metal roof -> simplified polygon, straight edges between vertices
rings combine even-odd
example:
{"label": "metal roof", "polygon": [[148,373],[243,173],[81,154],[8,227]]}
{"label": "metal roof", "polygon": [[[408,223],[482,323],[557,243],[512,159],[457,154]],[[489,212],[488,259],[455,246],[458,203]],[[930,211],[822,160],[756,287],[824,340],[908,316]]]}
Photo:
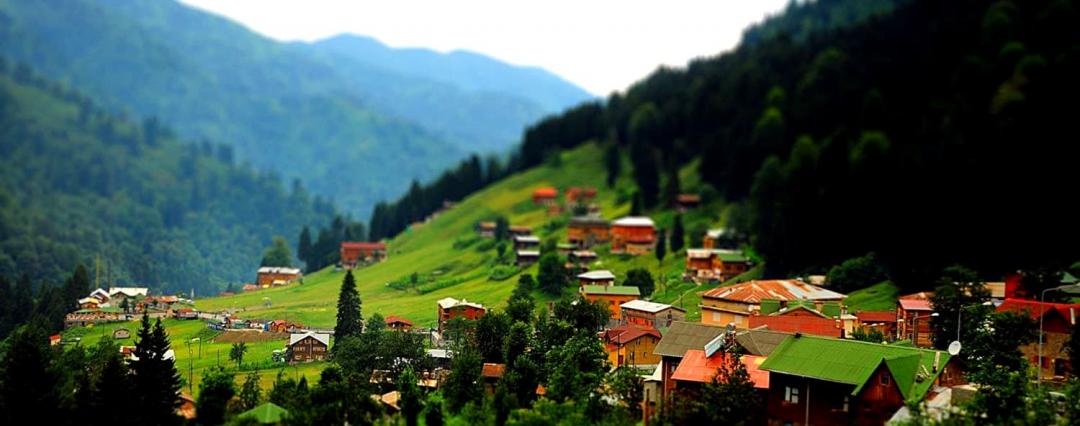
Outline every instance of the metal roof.
{"label": "metal roof", "polygon": [[587,272],[577,275],[577,278],[581,279],[592,280],[615,280],[615,275],[607,270],[596,270]]}
{"label": "metal roof", "polygon": [[657,313],[669,309],[684,310],[671,305],[658,303],[642,300],[631,300],[633,301],[626,302],[620,305],[621,308],[642,311],[652,313]]}
{"label": "metal roof", "polygon": [[610,286],[598,285],[585,285],[581,287],[584,294],[595,295],[601,295],[606,294],[615,295],[636,296],[640,296],[640,291],[638,287],[630,286],[620,286],[614,285]]}
{"label": "metal roof", "polygon": [[630,216],[628,217],[624,217],[617,220],[612,223],[613,226],[638,227],[655,227],[655,223],[651,218],[645,217],[638,217]]}
{"label": "metal roof", "polygon": [[320,342],[328,346],[329,346],[330,342],[330,335],[326,333],[303,332],[305,333],[294,333],[290,335],[290,339],[288,345],[290,346],[304,339],[304,338],[311,337]]}
{"label": "metal roof", "polygon": [[706,344],[727,330],[723,327],[689,322],[675,321],[663,336],[653,352],[657,355],[682,358],[688,349],[703,349]]}

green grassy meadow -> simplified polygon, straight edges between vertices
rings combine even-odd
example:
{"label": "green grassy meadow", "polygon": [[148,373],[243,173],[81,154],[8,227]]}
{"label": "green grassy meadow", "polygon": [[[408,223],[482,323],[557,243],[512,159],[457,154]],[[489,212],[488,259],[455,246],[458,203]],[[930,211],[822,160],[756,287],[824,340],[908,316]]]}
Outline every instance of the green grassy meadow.
{"label": "green grassy meadow", "polygon": [[899,291],[898,287],[888,280],[869,287],[850,292],[845,300],[850,312],[867,311],[892,311],[896,309],[896,303]]}

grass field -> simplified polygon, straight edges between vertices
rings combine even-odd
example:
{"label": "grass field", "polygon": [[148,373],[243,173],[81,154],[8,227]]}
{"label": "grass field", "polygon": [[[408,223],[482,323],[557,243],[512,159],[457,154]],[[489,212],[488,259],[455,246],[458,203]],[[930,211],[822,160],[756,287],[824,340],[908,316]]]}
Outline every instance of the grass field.
{"label": "grass field", "polygon": [[[404,232],[389,242],[389,257],[386,261],[354,271],[365,317],[378,313],[406,317],[421,327],[435,327],[437,300],[447,297],[462,298],[498,309],[503,308],[518,279],[517,274],[502,280],[490,279],[492,269],[501,262],[492,242],[475,236],[474,225],[502,214],[514,225],[529,225],[542,240],[565,241],[567,214],[551,218],[545,208],[532,205],[531,196],[534,189],[551,185],[562,190],[571,187],[596,187],[599,193],[594,202],[599,205],[605,218],[612,219],[628,215],[633,185],[629,175],[620,176],[614,188],[606,188],[601,148],[594,144],[586,144],[540,166],[509,177],[471,196],[432,221]],[[230,296],[198,299],[195,307],[204,312],[232,310],[241,318],[284,319],[313,328],[333,328],[336,317],[336,302],[344,272],[329,268],[306,275],[302,283]],[[684,269],[684,252],[671,253],[661,262],[653,255],[635,257],[609,254],[606,245],[595,248],[601,258],[590,268],[611,270],[621,281],[629,269],[646,268],[658,281],[654,300],[683,307],[693,321],[699,318],[700,292],[711,288],[683,282],[680,277]],[[202,372],[216,364],[230,365],[228,358],[229,344],[210,342],[204,321],[169,321],[164,322],[176,352],[177,367],[186,379],[190,360],[196,394]],[[685,214],[683,218],[688,238],[693,233],[721,223],[725,211],[723,203],[708,195],[706,205]],[[247,363],[268,363],[273,350],[284,347],[284,341],[248,343]],[[136,322],[65,332],[70,336],[84,333],[82,345],[91,345],[121,325],[135,332]],[[680,181],[685,192],[699,192],[701,188],[694,163],[680,171]],[[658,209],[647,214],[662,228],[671,229],[675,213],[667,209]],[[315,379],[323,364],[308,364],[286,369],[290,375],[306,375],[309,380]],[[193,337],[203,337],[202,356],[188,357],[187,344]],[[388,284],[406,281],[414,272],[422,279],[419,288],[398,289]],[[261,372],[263,387],[268,387],[279,369],[273,368]],[[557,297],[537,292],[538,309]],[[536,265],[519,272],[536,274]],[[577,287],[568,287],[565,294],[573,293]],[[241,372],[236,379],[242,380],[245,373]]]}
{"label": "grass field", "polygon": [[[193,395],[197,395],[202,374],[209,368],[220,365],[236,372],[236,363],[229,360],[230,343],[213,342],[213,338],[217,333],[208,329],[204,321],[192,320],[164,320],[163,323],[169,335],[175,355],[175,364],[185,383],[192,377],[192,387]],[[305,375],[310,382],[316,380],[325,363],[300,364],[293,366],[271,363],[272,350],[285,348],[285,340],[246,343],[248,349],[244,357],[244,371],[238,371],[236,379],[238,384],[242,383],[249,371],[258,371],[263,389],[269,389],[279,371],[283,368],[288,375],[298,378]],[[64,332],[67,340],[78,336],[81,340],[79,344],[85,347],[93,347],[104,337],[111,337],[114,329],[127,328],[131,333],[132,338],[116,340],[117,345],[134,346],[136,339],[136,333],[140,326],[139,320],[121,323],[114,323],[89,327],[70,329]],[[189,342],[196,337],[200,338],[200,342],[191,343],[189,356]],[[188,390],[186,383],[184,389]]]}
{"label": "grass field", "polygon": [[850,312],[867,311],[892,311],[896,309],[896,302],[899,290],[891,281],[885,281],[869,287],[851,292],[845,300],[845,304],[847,305]]}

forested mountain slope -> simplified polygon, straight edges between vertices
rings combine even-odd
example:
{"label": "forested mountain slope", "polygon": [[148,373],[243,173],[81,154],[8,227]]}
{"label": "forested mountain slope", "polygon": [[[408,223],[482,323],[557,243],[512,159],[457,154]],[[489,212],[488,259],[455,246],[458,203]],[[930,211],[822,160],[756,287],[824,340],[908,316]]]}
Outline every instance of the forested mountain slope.
{"label": "forested mountain slope", "polygon": [[[182,136],[233,145],[239,161],[249,161],[261,170],[274,170],[288,178],[300,177],[314,193],[333,198],[351,212],[365,214],[376,201],[403,192],[412,179],[425,179],[473,151],[503,150],[517,141],[522,127],[553,110],[550,99],[533,99],[526,92],[476,91],[422,75],[413,75],[319,51],[313,46],[275,42],[219,17],[167,0],[0,0],[0,53],[15,62],[24,62],[51,79],[62,81],[88,93],[112,111],[125,110],[141,116],[161,116],[174,125]],[[498,81],[521,72],[510,66],[490,67],[473,79]],[[530,76],[517,80],[524,86],[550,87],[551,75]],[[584,92],[562,81],[556,86],[581,95],[558,98],[561,107],[585,98]],[[427,61],[432,73],[451,74],[455,61]]]}
{"label": "forested mountain slope", "polygon": [[15,67],[4,60],[0,74],[0,275],[13,279],[25,273],[36,282],[56,284],[80,263],[87,265],[99,286],[146,286],[158,290],[185,291],[195,289],[196,294],[216,293],[226,284],[252,281],[262,253],[273,235],[295,236],[304,225],[326,224],[335,213],[331,204],[312,198],[299,184],[287,189],[276,174],[261,174],[235,164],[232,146],[182,142],[167,127],[152,119],[137,124],[111,115],[83,95],[37,76],[26,66]]}

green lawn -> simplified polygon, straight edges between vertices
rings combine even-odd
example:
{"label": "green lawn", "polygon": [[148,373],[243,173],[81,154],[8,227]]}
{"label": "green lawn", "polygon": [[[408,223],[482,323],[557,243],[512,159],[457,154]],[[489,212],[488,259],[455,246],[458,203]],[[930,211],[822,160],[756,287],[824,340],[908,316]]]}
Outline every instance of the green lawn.
{"label": "green lawn", "polygon": [[891,281],[885,281],[869,287],[851,292],[845,300],[850,312],[854,313],[861,311],[892,311],[896,309],[896,302],[899,290]]}
{"label": "green lawn", "polygon": [[[215,333],[208,329],[204,321],[192,320],[166,320],[162,322],[169,335],[175,355],[175,365],[186,383],[191,374],[193,395],[197,395],[201,377],[205,370],[216,365],[221,365],[236,372],[236,363],[229,360],[230,343],[219,343],[212,340]],[[285,340],[247,343],[248,350],[244,357],[245,370],[237,373],[237,384],[242,383],[251,368],[261,367],[258,371],[264,389],[269,389],[280,368],[286,368],[286,374],[297,377],[306,376],[309,381],[317,380],[318,375],[325,363],[299,364],[295,366],[287,366],[283,364],[271,364],[271,354],[273,350],[285,348]],[[104,337],[112,335],[113,330],[123,327],[131,332],[132,338],[115,341],[119,345],[134,346],[136,338],[136,333],[140,326],[140,321],[113,323],[89,327],[65,330],[65,339],[81,337],[79,344],[85,347],[93,347]],[[198,336],[202,343],[201,354],[198,342],[190,346],[191,351],[190,356],[188,342]],[[188,391],[187,384],[183,390]]]}

